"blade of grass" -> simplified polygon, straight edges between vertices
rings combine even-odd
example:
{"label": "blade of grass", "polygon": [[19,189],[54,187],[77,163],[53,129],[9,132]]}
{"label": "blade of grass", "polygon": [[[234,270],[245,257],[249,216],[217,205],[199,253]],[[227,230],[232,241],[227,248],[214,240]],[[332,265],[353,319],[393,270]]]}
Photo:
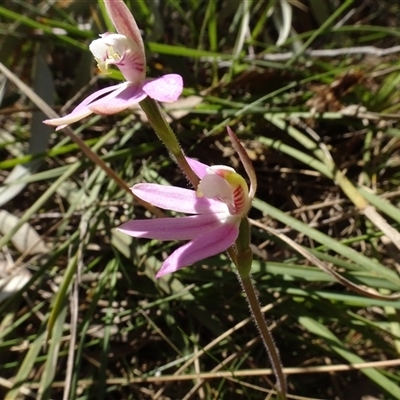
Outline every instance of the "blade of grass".
{"label": "blade of grass", "polygon": [[19,396],[20,390],[23,385],[27,380],[30,374],[33,369],[33,367],[45,341],[46,329],[46,323],[43,321],[37,333],[35,340],[30,344],[29,349],[14,379],[14,384],[12,389],[5,395],[5,400],[16,400],[21,397]]}
{"label": "blade of grass", "polygon": [[41,400],[48,400],[52,398],[51,391],[52,387],[52,383],[56,374],[61,343],[67,312],[67,303],[65,300],[63,306],[57,316],[57,320],[53,321],[53,325],[51,333],[51,339],[49,348],[47,354],[45,366],[41,378],[39,391],[38,396]]}
{"label": "blade of grass", "polygon": [[[104,335],[101,342],[101,349],[100,368],[98,374],[98,380],[100,383],[98,387],[97,396],[98,400],[106,398],[106,389],[107,369],[109,356],[110,338],[110,329],[112,324],[115,317],[113,308],[109,306],[103,319],[103,322],[105,326],[104,331]],[[109,304],[111,305],[115,301],[118,265],[116,259],[112,259],[106,269],[109,271]]]}
{"label": "blade of grass", "polygon": [[[4,182],[5,186],[0,189],[0,207],[12,199],[22,191],[26,185],[25,183],[14,184],[21,177],[25,178],[38,169],[40,165],[40,158],[34,157],[43,152],[47,149],[48,143],[53,129],[41,123],[45,116],[41,111],[34,111],[32,116],[31,123],[29,147],[29,152],[33,157],[32,161],[25,165],[17,166],[7,177]],[[42,43],[35,55],[33,74],[33,90],[40,96],[50,105],[54,105],[54,97],[53,99],[54,87],[50,71],[47,63],[45,60],[45,53],[46,49],[44,44]]]}
{"label": "blade of grass", "polygon": [[0,5],[0,16],[10,19],[35,29],[41,30],[47,34],[51,36],[55,36],[61,41],[73,46],[79,49],[88,51],[88,47],[84,44],[76,40],[71,38],[67,35],[56,35],[53,29],[45,24],[36,21],[32,19],[21,14],[15,12]]}
{"label": "blade of grass", "polygon": [[[299,318],[299,322],[310,332],[324,339],[325,342],[338,354],[352,364],[361,363],[365,362],[362,358],[348,350],[336,336],[326,327],[312,318],[303,316]],[[400,399],[400,387],[376,369],[362,369],[362,373],[367,376],[379,386],[396,399]]]}
{"label": "blade of grass", "polygon": [[388,268],[364,255],[340,243],[334,239],[290,216],[269,204],[258,199],[254,199],[253,206],[257,209],[297,231],[301,232],[320,243],[325,245],[332,250],[340,254],[366,269],[374,273],[378,277],[384,278],[396,284],[400,291],[400,279],[396,273]]}
{"label": "blade of grass", "polygon": [[286,64],[286,68],[289,68],[298,58],[298,57],[302,55],[314,41],[314,40],[328,29],[343,12],[353,4],[353,0],[347,0],[339,6],[332,14],[318,29],[313,32],[309,38],[300,49],[295,56],[290,59]]}

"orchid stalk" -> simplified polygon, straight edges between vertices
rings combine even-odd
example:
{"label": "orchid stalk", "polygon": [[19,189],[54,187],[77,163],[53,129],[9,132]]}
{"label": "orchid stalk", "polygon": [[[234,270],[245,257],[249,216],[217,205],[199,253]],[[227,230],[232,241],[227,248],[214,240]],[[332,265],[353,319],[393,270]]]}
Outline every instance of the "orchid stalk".
{"label": "orchid stalk", "polygon": [[140,102],[140,105],[148,117],[150,123],[159,138],[170,152],[173,158],[194,188],[196,188],[199,182],[199,180],[197,176],[190,167],[175,135],[170,126],[164,117],[157,102],[148,97]]}
{"label": "orchid stalk", "polygon": [[163,240],[187,240],[188,242],[177,249],[164,261],[156,276],[158,278],[177,271],[199,261],[227,250],[238,271],[238,277],[245,292],[252,314],[264,343],[277,379],[277,391],[280,399],[286,399],[286,385],[279,354],[262,313],[250,275],[253,256],[250,244],[250,230],[247,215],[251,207],[256,188],[256,176],[249,157],[232,130],[228,127],[228,133],[234,147],[237,151],[250,180],[250,189],[245,179],[229,166],[219,165],[209,166],[190,158],[185,159],[200,181],[196,190],[149,183],[141,183],[134,185],[131,189],[135,196],[160,208],[191,215],[182,217],[129,221],[120,226],[118,230],[133,237]]}

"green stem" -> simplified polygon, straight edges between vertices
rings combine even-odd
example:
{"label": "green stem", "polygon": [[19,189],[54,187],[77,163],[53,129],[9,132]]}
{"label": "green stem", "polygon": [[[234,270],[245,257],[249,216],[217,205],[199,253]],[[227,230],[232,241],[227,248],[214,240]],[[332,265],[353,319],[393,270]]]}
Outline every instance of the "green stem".
{"label": "green stem", "polygon": [[261,307],[256,295],[254,286],[250,276],[250,274],[242,275],[239,270],[238,276],[247,298],[252,315],[258,327],[261,337],[263,341],[277,381],[277,393],[280,400],[287,400],[287,391],[286,380],[283,372],[283,368],[278,351],[263,315],[261,311]]}
{"label": "green stem", "polygon": [[252,251],[250,245],[250,226],[248,218],[246,217],[242,219],[239,230],[239,235],[235,244],[235,257],[233,260],[237,268],[239,280],[244,290],[251,312],[253,318],[258,328],[274,372],[277,382],[277,392],[279,400],[286,400],[287,389],[285,377],[283,373],[283,368],[278,351],[263,315],[260,304],[257,298],[254,285],[250,275],[253,257]]}
{"label": "green stem", "polygon": [[165,119],[157,102],[149,97],[147,97],[139,103],[146,115],[150,123],[157,135],[167,148],[176,162],[193,186],[196,189],[200,180],[189,165],[177,139],[173,131],[168,123]]}

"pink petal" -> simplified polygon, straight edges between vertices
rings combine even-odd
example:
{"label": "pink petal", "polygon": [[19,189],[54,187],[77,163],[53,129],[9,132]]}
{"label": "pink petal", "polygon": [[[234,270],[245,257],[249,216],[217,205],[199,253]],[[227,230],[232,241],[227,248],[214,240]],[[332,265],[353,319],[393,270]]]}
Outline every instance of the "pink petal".
{"label": "pink petal", "polygon": [[165,186],[157,184],[147,183],[141,183],[133,186],[131,189],[134,194],[143,200],[163,209],[192,214],[214,214],[218,213],[228,215],[228,209],[226,204],[218,200],[210,199],[203,197],[198,197],[195,191],[187,189],[171,186]]}
{"label": "pink petal", "polygon": [[44,119],[43,123],[51,126],[57,126],[56,131],[60,130],[64,128],[68,125],[72,123],[76,122],[82,119],[91,114],[92,114],[92,110],[91,112],[87,107],[78,111],[74,111],[67,115],[63,117],[45,120]]}
{"label": "pink petal", "polygon": [[138,27],[135,20],[133,16],[126,5],[123,0],[104,0],[105,5],[108,14],[116,29],[118,33],[130,38],[138,45],[141,50],[142,54],[143,64],[145,64],[145,54],[143,41]]}
{"label": "pink petal", "polygon": [[191,240],[200,236],[221,226],[221,221],[213,214],[209,214],[207,215],[197,215],[185,217],[169,218],[162,218],[143,220],[137,220],[129,221],[117,228],[117,230],[134,237],[162,240]]}
{"label": "pink petal", "polygon": [[158,101],[165,102],[172,102],[177,100],[182,93],[183,85],[183,81],[181,76],[177,74],[168,74],[156,79],[149,80],[143,85],[143,89],[147,94],[150,97]]}
{"label": "pink petal", "polygon": [[140,85],[133,85],[127,82],[126,81],[119,89],[114,91],[98,100],[92,103],[87,107],[93,112],[99,114],[105,115],[109,115],[117,113],[123,111],[132,106],[138,103],[148,95],[141,89]]}
{"label": "pink petal", "polygon": [[97,91],[93,93],[87,97],[72,110],[72,112],[63,117],[45,120],[42,122],[51,126],[58,126],[57,131],[72,123],[78,121],[91,114],[93,112],[87,106],[93,101],[105,94],[111,92],[120,88],[127,85],[124,83],[110,86]]}
{"label": "pink petal", "polygon": [[95,100],[109,92],[113,92],[117,90],[126,86],[126,83],[120,83],[120,84],[109,86],[94,92],[83,100],[82,102],[77,105],[71,113],[78,112],[80,111]]}
{"label": "pink petal", "polygon": [[167,274],[175,272],[198,261],[222,252],[235,243],[239,231],[237,226],[229,224],[224,224],[218,228],[199,237],[179,248],[166,259],[156,277],[160,277]]}
{"label": "pink petal", "polygon": [[208,165],[202,163],[194,159],[187,157],[186,158],[186,159],[191,168],[197,176],[201,179],[207,174],[207,171]]}

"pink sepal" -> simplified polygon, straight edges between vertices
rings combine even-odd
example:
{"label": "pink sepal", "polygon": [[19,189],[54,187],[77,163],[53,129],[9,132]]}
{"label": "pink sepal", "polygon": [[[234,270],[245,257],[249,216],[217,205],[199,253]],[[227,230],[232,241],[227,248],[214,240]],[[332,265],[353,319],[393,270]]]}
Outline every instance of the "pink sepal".
{"label": "pink sepal", "polygon": [[90,104],[88,107],[91,111],[97,114],[107,115],[111,115],[125,110],[130,107],[138,103],[142,100],[147,96],[141,88],[142,87],[133,84],[125,83],[125,86]]}
{"label": "pink sepal", "polygon": [[181,94],[183,89],[183,81],[181,76],[177,74],[167,74],[155,79],[147,80],[143,85],[143,89],[147,94],[147,95],[155,100],[163,102],[173,102],[177,100]]}
{"label": "pink sepal", "polygon": [[204,197],[198,197],[194,190],[187,189],[171,186],[163,186],[158,184],[146,183],[140,183],[133,186],[131,189],[135,195],[143,200],[163,209],[175,211],[190,214],[206,214],[227,213],[228,209],[226,204],[218,200],[212,199],[208,199]]}
{"label": "pink sepal", "polygon": [[116,229],[130,236],[161,240],[191,240],[196,238],[221,226],[221,222],[215,214],[208,214],[206,215],[196,215],[178,218],[161,218],[145,220],[136,220],[128,221]]}
{"label": "pink sepal", "polygon": [[180,247],[167,258],[158,272],[156,276],[158,278],[164,275],[175,272],[196,262],[224,251],[231,246],[235,242],[238,235],[238,227],[234,225],[226,224],[214,230],[203,235]]}
{"label": "pink sepal", "polygon": [[207,171],[208,165],[201,163],[201,162],[191,158],[187,157],[186,158],[186,159],[189,165],[196,175],[201,179],[207,174]]}
{"label": "pink sepal", "polygon": [[68,114],[63,117],[45,120],[42,122],[51,126],[57,126],[57,130],[63,129],[63,128],[72,123],[80,120],[91,114],[92,112],[88,107],[88,105],[100,97],[108,93],[119,89],[122,87],[126,87],[126,83],[123,83],[111,86],[110,86],[97,91],[93,93],[87,97],[79,104]]}

